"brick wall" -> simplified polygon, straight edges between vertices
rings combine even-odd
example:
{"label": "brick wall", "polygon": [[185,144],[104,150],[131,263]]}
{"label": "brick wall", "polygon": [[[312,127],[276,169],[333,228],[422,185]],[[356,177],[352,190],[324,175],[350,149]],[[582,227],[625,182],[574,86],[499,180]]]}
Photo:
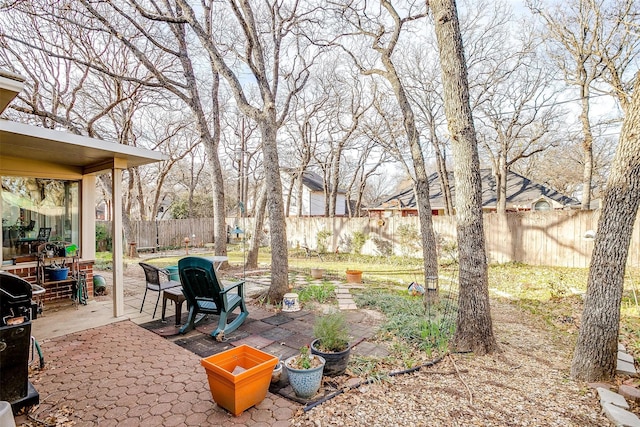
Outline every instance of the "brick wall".
{"label": "brick wall", "polygon": [[[65,299],[71,299],[72,287],[73,281],[44,283],[45,292],[44,296],[40,297],[44,302],[57,301]],[[37,278],[36,276],[37,266],[31,263],[20,265],[11,266],[5,270],[22,278],[33,284],[37,284]],[[93,261],[79,261],[78,266],[79,270],[86,272],[86,277],[89,299],[93,297]]]}

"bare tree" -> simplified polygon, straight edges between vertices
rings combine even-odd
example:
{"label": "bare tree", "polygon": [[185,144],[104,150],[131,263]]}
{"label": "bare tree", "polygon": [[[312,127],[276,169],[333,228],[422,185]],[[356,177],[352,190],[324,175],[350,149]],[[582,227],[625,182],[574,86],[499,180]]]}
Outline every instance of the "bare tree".
{"label": "bare tree", "polygon": [[[144,79],[145,71],[124,49],[113,46],[107,36],[100,44],[97,33],[84,31],[78,25],[57,17],[47,6],[35,2],[18,4],[12,11],[13,19],[3,29],[0,59],[4,67],[8,67],[28,77],[26,90],[19,94],[18,101],[11,108],[21,116],[15,118],[37,123],[47,128],[63,128],[73,133],[86,135],[96,138],[113,140],[125,145],[138,145],[165,150],[164,146],[157,147],[140,136],[145,134],[144,124],[136,120],[148,106],[149,101],[159,101],[158,93],[137,82],[123,80],[97,71],[87,64],[91,60],[119,71],[125,70]],[[129,170],[125,177],[124,228],[125,239],[129,239],[131,232],[129,219],[137,205],[137,212],[143,218],[146,214],[145,203],[153,201],[140,193],[160,195],[163,180],[151,181],[152,185],[143,189],[138,175],[147,168]],[[110,198],[111,184],[105,174],[98,178]],[[170,161],[161,165],[165,173],[169,172],[174,163]],[[75,62],[69,59],[76,57],[81,61]]]}
{"label": "bare tree", "polygon": [[[351,178],[346,187],[346,196],[348,213],[349,217],[357,217],[361,216],[364,196],[365,192],[373,177],[381,175],[381,168],[391,157],[386,150],[381,149],[380,145],[370,139],[366,139],[363,143],[355,147],[356,154],[354,156],[355,161],[351,171]],[[355,202],[353,206],[350,202],[353,195],[355,195]]]}
{"label": "bare tree", "polygon": [[[277,134],[288,114],[292,97],[304,87],[309,75],[310,60],[302,55],[301,39],[291,40],[309,15],[309,11],[303,11],[297,3],[292,5],[270,2],[259,7],[242,0],[229,0],[229,9],[217,10],[218,3],[205,0],[202,14],[199,18],[187,0],[177,0],[177,4],[184,10],[184,19],[180,18],[177,22],[186,22],[194,32],[208,56],[213,68],[224,78],[230,89],[240,110],[259,125],[261,134],[272,252],[272,281],[267,297],[274,301],[279,301],[288,290],[288,266],[287,245],[282,187],[280,178]],[[255,105],[251,103],[229,57],[223,54],[223,50],[232,49],[241,44],[245,49],[235,51],[235,58],[243,62],[255,80],[261,99],[261,104]],[[235,19],[235,32],[227,45],[222,45],[208,25],[214,16],[230,12]],[[282,49],[292,48],[286,53],[294,59],[286,61]],[[282,97],[280,90],[287,91]],[[238,36],[244,43],[238,43]]]}
{"label": "bare tree", "polygon": [[[371,105],[370,101],[367,101],[364,89],[357,76],[352,76],[342,70],[331,69],[323,78],[324,82],[323,89],[328,100],[323,106],[323,113],[327,119],[322,121],[323,127],[322,132],[319,136],[325,139],[322,143],[317,144],[314,153],[314,157],[323,173],[325,197],[325,215],[331,217],[336,215],[338,193],[343,171],[342,167],[345,159],[345,152],[349,150],[358,136],[361,121]],[[347,74],[346,79],[341,75]]]}
{"label": "bare tree", "polygon": [[582,209],[588,209],[591,202],[593,167],[593,131],[590,119],[591,107],[591,100],[596,82],[601,79],[610,84],[623,109],[627,103],[626,98],[628,91],[624,88],[629,85],[624,80],[633,77],[625,72],[635,59],[638,52],[638,34],[634,31],[628,31],[628,27],[638,18],[637,2],[629,1],[614,2],[607,0],[574,0],[552,7],[547,7],[540,1],[531,0],[526,3],[533,13],[543,18],[547,28],[547,37],[551,42],[552,53],[556,64],[564,75],[566,83],[578,88],[581,107],[580,120],[583,136],[583,160]]}
{"label": "bare tree", "polygon": [[610,380],[614,376],[616,367],[621,300],[624,286],[624,276],[630,241],[640,202],[640,145],[637,140],[640,129],[640,74],[638,74],[631,101],[627,108],[619,144],[607,184],[590,267],[585,301],[580,329],[571,367],[572,378],[588,381]]}
{"label": "bare tree", "polygon": [[436,60],[428,55],[422,50],[416,50],[415,54],[410,56],[411,60],[407,64],[407,74],[411,81],[408,93],[416,110],[416,116],[427,135],[426,139],[430,141],[435,158],[436,168],[444,201],[444,215],[454,215],[454,206],[449,178],[446,153],[448,149],[446,136],[441,134],[440,130],[446,121],[444,116],[442,96],[442,86],[440,80],[439,73],[436,69],[438,65]]}
{"label": "bare tree", "polygon": [[507,183],[507,176],[514,164],[524,159],[535,156],[560,142],[562,134],[560,124],[561,113],[555,105],[557,93],[550,88],[548,82],[553,80],[553,76],[545,66],[538,62],[535,44],[527,39],[522,44],[511,47],[504,46],[505,57],[499,66],[502,72],[492,74],[491,81],[481,95],[474,114],[479,131],[479,138],[491,163],[493,174],[496,180],[497,213],[506,213]]}
{"label": "bare tree", "polygon": [[403,125],[412,160],[414,182],[422,240],[425,284],[428,277],[438,277],[438,267],[435,236],[431,219],[431,209],[429,197],[429,185],[422,147],[414,113],[405,87],[392,57],[396,49],[403,27],[426,16],[426,10],[420,10],[422,6],[412,2],[403,5],[403,11],[407,13],[402,18],[390,0],[380,0],[378,9],[373,7],[368,8],[366,2],[349,2],[345,4],[337,4],[337,10],[341,17],[349,22],[353,32],[344,35],[356,36],[369,43],[378,60],[382,63],[382,68],[370,65],[370,58],[359,58],[354,54],[354,50],[341,46],[352,59],[356,66],[363,75],[382,77],[390,86],[403,117]]}
{"label": "bare tree", "polygon": [[488,276],[483,223],[478,148],[469,98],[469,88],[464,53],[456,7],[454,0],[435,0],[430,2],[438,44],[442,75],[444,102],[449,131],[451,135],[454,160],[456,203],[457,234],[459,253],[459,280],[460,286],[459,307],[456,332],[452,340],[452,346],[460,350],[470,350],[478,354],[491,353],[497,349],[497,343],[493,333],[488,290]]}
{"label": "bare tree", "polygon": [[296,216],[303,216],[302,202],[303,198],[303,174],[308,169],[316,155],[316,149],[321,143],[322,135],[327,126],[327,122],[331,120],[325,108],[330,96],[323,86],[322,78],[311,78],[303,90],[297,93],[293,100],[292,112],[286,124],[285,128],[290,144],[281,148],[283,155],[283,164],[289,172],[290,177],[288,185],[287,198],[285,208],[286,216],[289,216],[292,203],[296,205]]}

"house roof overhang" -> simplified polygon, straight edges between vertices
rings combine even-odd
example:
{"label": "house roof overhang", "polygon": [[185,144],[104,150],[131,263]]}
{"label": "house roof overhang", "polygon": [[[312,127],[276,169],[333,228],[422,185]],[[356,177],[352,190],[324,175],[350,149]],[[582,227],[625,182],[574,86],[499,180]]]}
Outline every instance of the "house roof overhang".
{"label": "house roof overhang", "polygon": [[0,114],[24,87],[24,77],[0,69]]}
{"label": "house roof overhang", "polygon": [[114,168],[128,168],[161,161],[166,158],[162,153],[149,150],[101,140],[49,129],[42,128],[7,120],[0,120],[0,171],[5,174],[13,174],[11,170],[13,162],[8,159],[21,159],[33,162],[44,162],[74,169],[81,174],[99,173]]}
{"label": "house roof overhang", "polygon": [[[97,173],[115,168],[122,169],[161,161],[167,158],[161,153],[144,149],[30,125],[7,120],[0,119],[0,174],[9,175],[20,175],[27,170],[33,170],[39,167],[48,168],[48,165],[54,165],[63,173],[72,173],[82,175]],[[0,69],[0,114],[4,111],[8,105],[24,87],[25,77]]]}

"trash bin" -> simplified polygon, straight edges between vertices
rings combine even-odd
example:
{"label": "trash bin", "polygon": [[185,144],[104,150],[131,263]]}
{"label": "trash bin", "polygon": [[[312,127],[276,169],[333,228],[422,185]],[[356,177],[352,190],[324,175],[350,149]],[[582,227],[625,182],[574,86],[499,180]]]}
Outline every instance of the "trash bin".
{"label": "trash bin", "polygon": [[177,281],[179,282],[180,280],[178,266],[170,266],[165,268],[168,271],[170,280]]}

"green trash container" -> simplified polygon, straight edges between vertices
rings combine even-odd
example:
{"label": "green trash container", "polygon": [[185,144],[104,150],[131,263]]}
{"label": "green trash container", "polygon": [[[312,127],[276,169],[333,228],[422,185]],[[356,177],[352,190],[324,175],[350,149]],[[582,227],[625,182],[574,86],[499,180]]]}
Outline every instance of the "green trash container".
{"label": "green trash container", "polygon": [[166,267],[166,269],[169,273],[169,276],[170,280],[177,281],[179,282],[180,280],[178,266],[168,266],[170,267]]}

